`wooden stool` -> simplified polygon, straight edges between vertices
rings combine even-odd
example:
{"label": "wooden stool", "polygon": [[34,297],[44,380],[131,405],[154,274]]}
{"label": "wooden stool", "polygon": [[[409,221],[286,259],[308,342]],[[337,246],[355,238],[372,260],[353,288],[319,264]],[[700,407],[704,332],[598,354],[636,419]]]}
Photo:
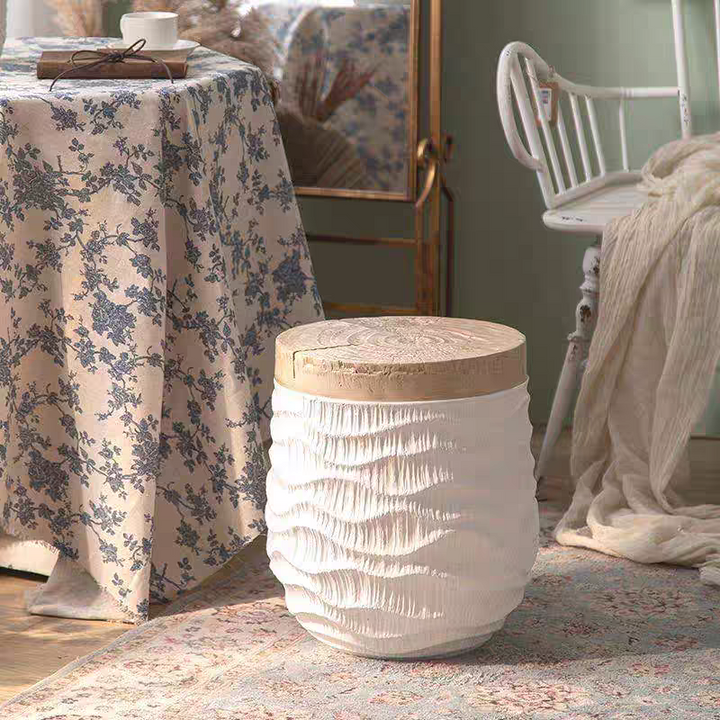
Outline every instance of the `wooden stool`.
{"label": "wooden stool", "polygon": [[480,321],[439,318],[391,317],[322,322],[289,330],[278,337],[267,509],[268,547],[272,570],[285,587],[287,607],[311,634],[335,647],[364,656],[391,658],[426,658],[460,653],[485,643],[522,599],[537,552],[538,518],[531,451],[524,337],[514,329]]}

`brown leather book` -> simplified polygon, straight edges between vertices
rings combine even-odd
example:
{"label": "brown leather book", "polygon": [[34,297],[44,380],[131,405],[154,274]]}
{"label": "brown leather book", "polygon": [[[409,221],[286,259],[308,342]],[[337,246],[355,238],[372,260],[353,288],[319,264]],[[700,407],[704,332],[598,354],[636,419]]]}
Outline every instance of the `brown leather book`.
{"label": "brown leather book", "polygon": [[[109,62],[87,69],[81,67],[95,62],[100,58],[85,54],[76,57],[75,66],[71,60],[74,51],[44,51],[37,63],[37,78],[42,79],[51,79],[72,68],[77,67],[72,73],[68,73],[65,79],[137,79],[168,78],[167,74],[162,64],[134,58],[127,58],[122,62]],[[185,78],[187,73],[188,50],[165,50],[163,51],[143,52],[139,54],[163,60],[169,69],[173,79]],[[109,54],[117,51],[98,47],[97,52]]]}

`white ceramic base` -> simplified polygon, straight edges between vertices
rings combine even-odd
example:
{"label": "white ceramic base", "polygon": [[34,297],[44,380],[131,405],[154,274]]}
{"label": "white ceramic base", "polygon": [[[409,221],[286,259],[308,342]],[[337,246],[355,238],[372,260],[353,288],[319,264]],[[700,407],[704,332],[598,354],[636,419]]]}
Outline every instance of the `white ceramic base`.
{"label": "white ceramic base", "polygon": [[537,552],[538,518],[525,387],[480,398],[432,403],[350,403],[305,395],[277,386],[273,398],[271,468],[267,483],[268,552],[273,572],[285,587],[287,608],[309,632],[322,641],[347,652],[370,657],[415,659],[459,654],[485,643],[522,599]]}

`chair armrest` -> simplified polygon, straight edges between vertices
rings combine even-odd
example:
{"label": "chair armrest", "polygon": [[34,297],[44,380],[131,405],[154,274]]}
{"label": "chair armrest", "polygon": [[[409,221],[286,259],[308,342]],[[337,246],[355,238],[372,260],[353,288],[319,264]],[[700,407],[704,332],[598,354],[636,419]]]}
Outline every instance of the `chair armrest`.
{"label": "chair armrest", "polygon": [[533,60],[539,81],[547,81],[552,77],[553,72],[549,65],[543,60],[533,48],[523,42],[512,42],[503,49],[500,58],[497,75],[497,93],[500,115],[507,142],[515,158],[523,165],[532,170],[539,171],[544,170],[544,164],[528,152],[517,127],[513,104],[512,72],[514,67],[519,67],[519,55]]}

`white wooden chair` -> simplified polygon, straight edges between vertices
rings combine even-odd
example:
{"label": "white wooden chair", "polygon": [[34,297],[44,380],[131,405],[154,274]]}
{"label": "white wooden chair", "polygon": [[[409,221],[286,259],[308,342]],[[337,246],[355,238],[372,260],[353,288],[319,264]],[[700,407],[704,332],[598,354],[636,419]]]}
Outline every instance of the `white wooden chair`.
{"label": "white wooden chair", "polygon": [[[500,114],[509,146],[516,159],[526,167],[536,171],[547,210],[543,216],[544,225],[555,230],[595,238],[585,255],[583,269],[585,278],[581,288],[582,298],[576,312],[576,329],[569,337],[569,345],[557,388],[543,445],[536,469],[536,478],[542,478],[582,375],[596,320],[599,296],[600,243],[605,226],[614,219],[631,212],[645,201],[645,196],[637,188],[640,172],[630,168],[626,118],[629,101],[662,98],[678,98],[682,137],[692,135],[692,119],[682,0],[672,0],[678,85],[667,87],[637,88],[581,86],[562,77],[529,46],[520,42],[510,43],[502,52],[498,68],[497,87]],[[611,170],[607,164],[595,102],[614,102],[617,107],[622,168]],[[552,84],[560,97],[554,117],[548,117],[545,84]],[[718,50],[718,70],[720,74],[720,0],[714,0]],[[519,132],[515,114],[516,106],[524,131],[524,139]],[[572,113],[572,124],[564,118],[563,103]],[[576,167],[575,154],[580,154],[582,169]]]}

